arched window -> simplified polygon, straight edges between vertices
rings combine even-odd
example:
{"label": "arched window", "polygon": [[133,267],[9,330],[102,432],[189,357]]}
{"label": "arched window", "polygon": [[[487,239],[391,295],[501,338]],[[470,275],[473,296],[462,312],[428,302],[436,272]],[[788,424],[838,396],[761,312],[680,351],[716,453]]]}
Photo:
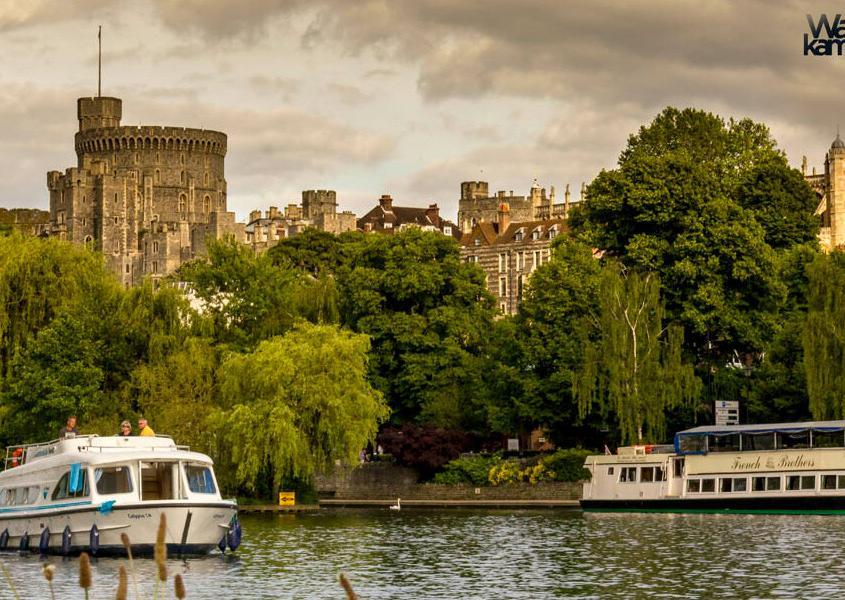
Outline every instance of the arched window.
{"label": "arched window", "polygon": [[118,201],[118,193],[115,193],[114,196],[114,202],[117,203]]}
{"label": "arched window", "polygon": [[182,154],[180,156],[180,163],[181,165],[185,165],[185,156],[186,155]]}
{"label": "arched window", "polygon": [[183,186],[186,182],[186,173],[183,169],[180,174],[180,181]]}
{"label": "arched window", "polygon": [[187,196],[184,194],[180,194],[179,199],[179,212],[182,216],[186,213],[187,205]]}
{"label": "arched window", "polygon": [[211,205],[211,201],[210,196],[206,195],[205,195],[203,199],[203,212],[205,213],[209,213],[210,211]]}
{"label": "arched window", "polygon": [[154,183],[159,184],[161,183],[161,174],[159,169],[156,169],[154,173]]}
{"label": "arched window", "polygon": [[207,186],[209,182],[209,175],[207,171],[204,174],[204,185],[206,185]]}

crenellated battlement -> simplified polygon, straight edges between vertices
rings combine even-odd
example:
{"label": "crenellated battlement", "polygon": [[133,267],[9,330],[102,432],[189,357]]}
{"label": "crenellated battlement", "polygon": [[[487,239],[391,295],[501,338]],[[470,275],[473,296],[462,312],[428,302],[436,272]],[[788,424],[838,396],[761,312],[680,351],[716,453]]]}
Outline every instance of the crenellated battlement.
{"label": "crenellated battlement", "polygon": [[121,127],[89,129],[75,133],[75,148],[77,155],[128,150],[154,150],[196,152],[213,154],[224,157],[227,149],[227,135],[219,131],[180,127],[158,126],[119,126]]}

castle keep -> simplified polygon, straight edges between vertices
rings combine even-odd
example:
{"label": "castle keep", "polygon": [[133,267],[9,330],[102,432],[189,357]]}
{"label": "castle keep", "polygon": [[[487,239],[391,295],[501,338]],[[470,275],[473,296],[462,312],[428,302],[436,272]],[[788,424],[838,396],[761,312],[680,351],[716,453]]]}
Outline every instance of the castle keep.
{"label": "castle keep", "polygon": [[205,252],[206,238],[218,239],[229,234],[240,240],[244,238],[244,225],[235,222],[235,213],[227,211],[224,166],[227,138],[222,132],[177,127],[121,125],[122,100],[111,97],[79,98],[77,105],[79,129],[75,136],[77,167],[47,173],[50,211],[50,234],[61,238],[90,245],[104,254],[109,267],[126,286],[138,283],[147,275],[157,277],[171,273],[183,262]]}

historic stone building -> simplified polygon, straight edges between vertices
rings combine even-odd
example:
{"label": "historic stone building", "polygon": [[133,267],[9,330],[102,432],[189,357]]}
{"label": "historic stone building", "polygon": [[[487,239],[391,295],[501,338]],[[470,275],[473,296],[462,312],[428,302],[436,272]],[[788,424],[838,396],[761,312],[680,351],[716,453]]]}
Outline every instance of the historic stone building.
{"label": "historic stone building", "polygon": [[477,263],[486,272],[488,289],[496,298],[498,308],[504,314],[515,314],[528,285],[530,276],[537,267],[549,260],[552,240],[567,228],[564,218],[517,221],[511,218],[512,213],[507,202],[502,202],[497,208],[495,220],[484,220],[475,223],[461,238],[461,256],[464,261]]}
{"label": "historic stone building", "polygon": [[377,205],[357,221],[357,228],[362,231],[390,234],[412,227],[419,228],[426,231],[436,231],[459,240],[461,235],[457,225],[441,217],[437,204],[432,204],[427,208],[394,206],[391,195],[382,195]]}
{"label": "historic stone building", "polygon": [[[569,185],[566,186],[563,203],[555,203],[555,190],[553,185],[547,195],[545,188],[541,188],[535,179],[527,196],[515,196],[513,192],[498,191],[493,197],[489,195],[488,181],[471,181],[461,183],[461,196],[459,200],[458,221],[462,232],[468,233],[476,223],[496,221],[499,208],[503,203],[510,207],[510,217],[513,222],[567,217],[571,204]],[[583,200],[584,185],[582,184],[581,196]]]}
{"label": "historic stone building", "polygon": [[819,237],[821,246],[826,250],[845,245],[845,144],[838,133],[825,157],[824,172],[817,175],[815,167],[808,175],[807,160],[806,155],[802,161],[802,172],[808,182],[818,195],[819,203],[815,213],[820,219],[820,230]]}
{"label": "historic stone building", "polygon": [[232,235],[239,240],[244,239],[244,225],[235,222],[235,213],[227,211],[226,185],[223,169],[228,139],[224,133],[208,130],[158,126],[121,126],[122,102],[118,97],[79,98],[77,105],[79,129],[75,136],[77,166],[47,174],[50,202],[50,234],[76,242],[89,244],[104,253],[107,264],[127,286],[137,283],[146,276],[159,277],[173,272],[181,263],[205,252],[206,240]]}

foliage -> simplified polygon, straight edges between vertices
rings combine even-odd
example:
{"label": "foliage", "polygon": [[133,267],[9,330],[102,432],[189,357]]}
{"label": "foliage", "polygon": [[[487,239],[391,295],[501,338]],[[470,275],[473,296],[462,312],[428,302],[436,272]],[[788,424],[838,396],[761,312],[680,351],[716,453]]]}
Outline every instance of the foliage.
{"label": "foliage", "polygon": [[690,403],[700,392],[700,384],[691,367],[682,362],[683,329],[674,325],[664,326],[664,309],[660,297],[660,286],[656,275],[627,272],[612,261],[603,269],[599,299],[600,307],[599,336],[596,342],[585,341],[584,367],[575,386],[580,413],[584,417],[597,403],[601,409],[612,408],[617,417],[623,442],[641,442],[644,436],[651,440],[661,440],[665,434],[665,411],[683,403]]}
{"label": "foliage", "polygon": [[424,479],[428,479],[450,461],[459,457],[462,453],[472,449],[474,442],[473,437],[461,430],[449,429],[442,429],[429,425],[419,426],[408,423],[400,427],[385,427],[378,436],[378,442],[383,448],[385,452],[393,456],[397,464],[415,469]]}
{"label": "foliage", "polygon": [[296,236],[282,240],[268,251],[268,255],[276,265],[286,265],[305,272],[315,277],[328,274],[333,274],[348,263],[355,243],[362,241],[362,235],[358,233],[345,233],[338,236],[312,228],[307,228]]}
{"label": "foliage", "polygon": [[808,267],[809,288],[808,309],[803,336],[803,344],[810,410],[815,419],[838,419],[845,418],[845,333],[845,252],[836,250],[827,255],[820,255]]}
{"label": "foliage", "polygon": [[336,460],[354,463],[360,450],[374,441],[378,425],[390,414],[381,395],[366,381],[368,337],[340,330],[335,326],[300,324],[286,334],[261,342],[253,352],[232,355],[223,363],[220,380],[223,409],[216,417],[223,444],[227,447],[237,483],[254,491],[263,466],[268,466],[275,490],[286,476],[309,478],[316,472],[330,468]]}
{"label": "foliage", "polygon": [[494,454],[489,456],[481,455],[468,455],[452,460],[444,466],[443,470],[435,474],[433,482],[439,484],[447,484],[451,485],[462,484],[477,486],[484,486],[489,484],[489,471],[502,460],[500,454]]}
{"label": "foliage", "polygon": [[561,449],[554,452],[541,458],[540,462],[546,469],[555,475],[551,478],[558,481],[576,482],[591,478],[588,470],[584,468],[584,464],[586,457],[592,453],[588,450],[577,448],[571,448],[569,449]]}
{"label": "foliage", "polygon": [[723,365],[737,354],[760,357],[774,334],[786,291],[777,274],[777,250],[813,241],[818,225],[811,216],[815,201],[807,184],[788,164],[763,125],[746,120],[726,122],[714,115],[697,110],[668,108],[630,139],[616,170],[601,172],[588,188],[582,212],[573,222],[578,224],[579,234],[629,267],[659,274],[668,319],[685,327],[685,346],[700,363]]}
{"label": "foliage", "polygon": [[416,421],[445,425],[471,427],[478,423],[476,381],[481,375],[479,362],[494,313],[492,298],[486,290],[483,273],[477,266],[460,261],[458,245],[452,238],[435,233],[411,229],[392,235],[371,235],[360,238],[349,250],[349,262],[337,275],[342,323],[353,330],[371,336],[373,348],[369,375],[374,385],[384,393],[392,409],[396,421]]}

